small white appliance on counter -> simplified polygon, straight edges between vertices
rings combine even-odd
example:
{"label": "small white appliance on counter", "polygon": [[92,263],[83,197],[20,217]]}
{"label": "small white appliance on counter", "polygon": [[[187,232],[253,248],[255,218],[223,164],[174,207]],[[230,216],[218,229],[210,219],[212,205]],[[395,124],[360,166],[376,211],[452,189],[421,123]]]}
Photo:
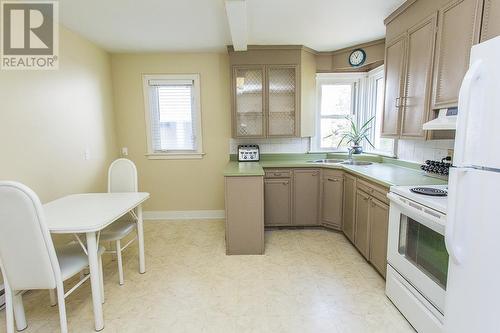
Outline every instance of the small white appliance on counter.
{"label": "small white appliance on counter", "polygon": [[442,333],[444,318],[445,291],[447,282],[448,254],[446,250],[444,236],[445,232],[447,205],[447,185],[435,185],[426,187],[410,186],[392,186],[388,195],[390,202],[387,259],[386,294],[417,331],[421,333]]}
{"label": "small white appliance on counter", "polygon": [[499,215],[500,165],[500,36],[472,47],[469,70],[463,81],[459,97],[459,110],[454,151],[454,167],[450,169],[448,214],[446,233],[446,246],[450,256],[446,297],[446,306],[444,332],[449,333],[479,332],[484,333],[500,332],[500,262],[497,256],[500,251],[500,219]]}
{"label": "small white appliance on counter", "polygon": [[244,145],[239,145],[238,148],[238,161],[243,162],[255,161],[259,161],[260,157],[259,146],[254,144],[248,144]]}

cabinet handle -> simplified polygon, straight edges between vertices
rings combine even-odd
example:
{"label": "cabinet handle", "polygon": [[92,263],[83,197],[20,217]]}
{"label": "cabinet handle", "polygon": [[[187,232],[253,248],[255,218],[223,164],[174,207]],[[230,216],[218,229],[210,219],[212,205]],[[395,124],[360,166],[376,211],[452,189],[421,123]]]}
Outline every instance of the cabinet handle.
{"label": "cabinet handle", "polygon": [[337,182],[339,182],[339,179],[336,179],[328,178],[328,181]]}
{"label": "cabinet handle", "polygon": [[397,97],[395,101],[395,107],[398,108],[400,107],[400,102],[399,104],[400,98],[401,97]]}
{"label": "cabinet handle", "polygon": [[274,176],[281,176],[281,173],[274,173]]}
{"label": "cabinet handle", "polygon": [[286,182],[281,183],[284,185],[288,185],[288,183]]}

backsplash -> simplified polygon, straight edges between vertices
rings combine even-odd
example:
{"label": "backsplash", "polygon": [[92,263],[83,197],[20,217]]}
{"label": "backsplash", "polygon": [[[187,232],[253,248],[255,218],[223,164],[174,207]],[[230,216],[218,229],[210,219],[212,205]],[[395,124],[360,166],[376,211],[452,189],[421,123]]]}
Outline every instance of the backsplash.
{"label": "backsplash", "polygon": [[236,154],[238,145],[243,144],[258,144],[260,149],[260,153],[305,153],[309,151],[310,142],[309,138],[279,138],[257,139],[232,139],[232,137],[229,141],[230,149],[230,154]]}
{"label": "backsplash", "polygon": [[454,149],[454,140],[433,140],[429,141],[411,140],[398,140],[398,158],[403,160],[415,162],[422,163],[426,160],[440,160],[448,155],[448,149]]}

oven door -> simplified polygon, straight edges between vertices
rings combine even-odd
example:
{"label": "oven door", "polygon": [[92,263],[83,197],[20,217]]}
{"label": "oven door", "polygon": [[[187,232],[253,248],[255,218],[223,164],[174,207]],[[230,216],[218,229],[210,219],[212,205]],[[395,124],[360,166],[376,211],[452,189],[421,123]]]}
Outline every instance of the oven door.
{"label": "oven door", "polygon": [[446,250],[444,238],[445,215],[397,195],[391,193],[387,196],[391,199],[388,238],[388,263],[443,314],[444,310],[445,293],[448,265],[448,254]]}

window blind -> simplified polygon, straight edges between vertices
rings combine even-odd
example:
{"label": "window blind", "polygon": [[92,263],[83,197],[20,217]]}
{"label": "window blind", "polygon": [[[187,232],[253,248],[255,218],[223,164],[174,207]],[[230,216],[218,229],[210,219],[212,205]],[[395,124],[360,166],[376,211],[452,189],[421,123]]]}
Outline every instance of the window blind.
{"label": "window blind", "polygon": [[154,152],[183,151],[196,151],[194,99],[193,101],[193,81],[187,80],[149,80],[150,94],[152,142]]}

